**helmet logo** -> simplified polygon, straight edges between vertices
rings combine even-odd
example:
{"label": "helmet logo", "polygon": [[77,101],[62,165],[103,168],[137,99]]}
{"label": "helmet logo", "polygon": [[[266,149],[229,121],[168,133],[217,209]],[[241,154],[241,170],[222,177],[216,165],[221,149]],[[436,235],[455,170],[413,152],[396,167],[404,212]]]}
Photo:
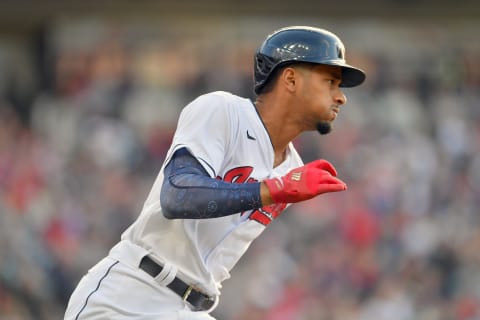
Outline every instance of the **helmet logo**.
{"label": "helmet logo", "polygon": [[337,44],[337,54],[338,58],[344,60],[345,58],[345,51],[343,47]]}
{"label": "helmet logo", "polygon": [[[330,59],[334,60],[339,59],[344,60],[344,48],[341,44],[337,43],[332,44],[330,41],[326,40],[322,40],[321,43],[321,47],[320,45],[321,51],[322,59],[326,60]],[[335,46],[333,49],[333,45]]]}

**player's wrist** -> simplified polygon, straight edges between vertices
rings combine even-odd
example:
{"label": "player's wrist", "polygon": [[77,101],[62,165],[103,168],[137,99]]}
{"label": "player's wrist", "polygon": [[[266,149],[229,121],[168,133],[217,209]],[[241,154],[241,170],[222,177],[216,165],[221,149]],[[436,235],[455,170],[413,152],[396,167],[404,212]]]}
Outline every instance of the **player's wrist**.
{"label": "player's wrist", "polygon": [[260,194],[262,205],[263,206],[269,205],[275,203],[273,199],[272,198],[271,193],[266,183],[266,181],[263,181],[260,185]]}
{"label": "player's wrist", "polygon": [[267,191],[268,191],[268,195],[270,199],[270,203],[287,203],[286,199],[286,195],[284,186],[284,182],[282,177],[277,177],[275,178],[267,179],[263,181],[263,185],[264,184]]}

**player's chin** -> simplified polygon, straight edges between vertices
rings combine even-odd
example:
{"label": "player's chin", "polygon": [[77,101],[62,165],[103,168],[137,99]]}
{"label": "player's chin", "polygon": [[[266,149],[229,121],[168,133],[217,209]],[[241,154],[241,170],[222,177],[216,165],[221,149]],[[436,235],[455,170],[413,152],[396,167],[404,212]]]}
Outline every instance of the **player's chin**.
{"label": "player's chin", "polygon": [[316,129],[322,136],[331,132],[333,128],[333,123],[330,121],[321,121],[316,124]]}

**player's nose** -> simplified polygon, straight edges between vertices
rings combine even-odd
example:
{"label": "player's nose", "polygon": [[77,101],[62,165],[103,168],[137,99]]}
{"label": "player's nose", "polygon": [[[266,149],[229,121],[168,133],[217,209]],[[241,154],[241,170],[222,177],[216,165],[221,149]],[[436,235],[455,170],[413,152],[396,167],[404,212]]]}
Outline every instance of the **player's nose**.
{"label": "player's nose", "polygon": [[336,91],[336,94],[334,98],[335,101],[338,105],[342,105],[346,104],[347,100],[347,99],[344,93],[343,93],[340,89]]}

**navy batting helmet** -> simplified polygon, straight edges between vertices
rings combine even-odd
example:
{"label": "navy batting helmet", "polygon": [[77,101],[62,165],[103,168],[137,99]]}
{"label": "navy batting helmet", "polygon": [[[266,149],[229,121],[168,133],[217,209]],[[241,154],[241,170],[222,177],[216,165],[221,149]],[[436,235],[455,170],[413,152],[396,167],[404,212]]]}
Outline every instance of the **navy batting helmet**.
{"label": "navy batting helmet", "polygon": [[267,37],[262,44],[255,55],[254,68],[254,90],[258,95],[269,79],[275,69],[293,63],[303,62],[327,65],[338,66],[342,67],[342,76],[341,87],[353,87],[361,84],[365,79],[365,74],[362,70],[347,64],[345,60],[345,49],[341,40],[334,34],[326,30],[318,28],[301,26],[283,28],[274,32]]}

